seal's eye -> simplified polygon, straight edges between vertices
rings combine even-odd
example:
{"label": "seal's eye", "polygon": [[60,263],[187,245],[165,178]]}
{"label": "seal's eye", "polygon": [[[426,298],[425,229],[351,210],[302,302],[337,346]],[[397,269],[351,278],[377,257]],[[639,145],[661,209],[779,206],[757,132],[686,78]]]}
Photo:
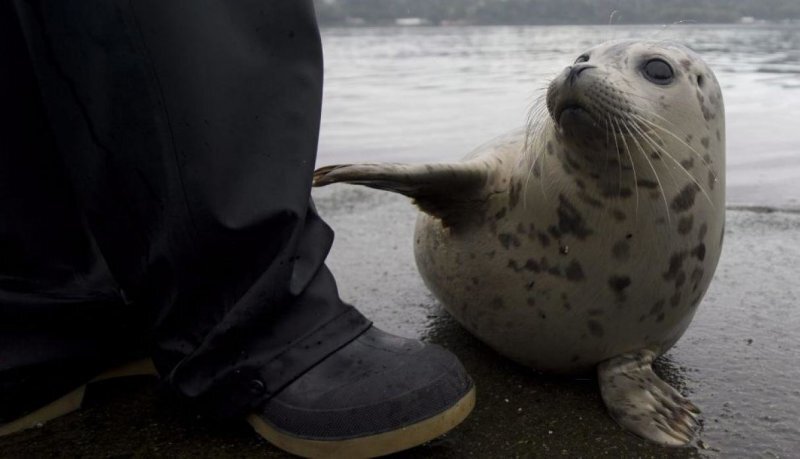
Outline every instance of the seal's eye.
{"label": "seal's eye", "polygon": [[575,63],[581,63],[589,61],[589,57],[587,54],[583,54],[576,59]]}
{"label": "seal's eye", "polygon": [[652,82],[656,84],[663,85],[669,84],[674,79],[674,72],[671,66],[666,61],[656,58],[646,62],[643,68],[644,75]]}

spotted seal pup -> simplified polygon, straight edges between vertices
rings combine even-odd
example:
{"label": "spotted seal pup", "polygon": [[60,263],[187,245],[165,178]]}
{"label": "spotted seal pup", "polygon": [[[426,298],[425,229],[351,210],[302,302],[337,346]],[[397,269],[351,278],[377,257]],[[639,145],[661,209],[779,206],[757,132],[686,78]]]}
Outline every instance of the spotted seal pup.
{"label": "spotted seal pup", "polygon": [[724,159],[725,145],[724,112],[721,90],[713,73],[697,54],[682,45],[660,41],[614,41],[589,49],[551,82],[545,96],[533,109],[526,127],[479,148],[461,162],[423,165],[369,164],[328,166],[315,171],[315,186],[346,182],[397,192],[412,197],[421,210],[415,233],[415,257],[424,281],[445,307],[466,329],[501,353],[520,363],[546,372],[575,373],[596,369],[604,402],[611,416],[622,426],[643,437],[667,445],[686,445],[695,435],[699,410],[652,371],[652,361],[671,347],[687,329],[715,271],[723,240],[725,206]]}

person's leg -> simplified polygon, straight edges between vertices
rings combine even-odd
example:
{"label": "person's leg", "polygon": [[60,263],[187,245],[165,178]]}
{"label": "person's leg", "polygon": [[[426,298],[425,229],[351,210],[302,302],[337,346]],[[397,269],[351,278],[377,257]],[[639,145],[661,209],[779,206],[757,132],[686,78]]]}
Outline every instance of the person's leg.
{"label": "person's leg", "polygon": [[0,427],[15,419],[79,386],[107,366],[135,356],[144,326],[132,307],[121,300],[118,289],[83,222],[49,129],[24,38],[10,2],[3,0],[0,4],[0,120],[0,219]]}
{"label": "person's leg", "polygon": [[163,377],[178,395],[219,416],[255,414],[251,421],[264,436],[297,452],[309,451],[310,441],[338,442],[392,433],[390,449],[368,449],[372,453],[413,445],[399,441],[405,427],[424,429],[417,442],[449,429],[469,412],[472,385],[456,358],[440,349],[383,334],[338,297],[334,280],[324,264],[333,235],[311,206],[310,187],[318,136],[322,78],[321,48],[311,0],[255,1],[161,0],[74,2],[18,0],[16,4],[60,154],[67,166],[82,211],[112,274],[128,298],[153,310],[155,335],[154,359]]}
{"label": "person's leg", "polygon": [[314,18],[293,2],[153,1],[16,2],[59,149],[70,172],[84,214],[112,272],[128,297],[155,310],[155,362],[164,379],[181,395],[222,415],[243,416],[302,372],[363,332],[370,323],[339,300],[333,280],[323,263],[333,235],[310,207],[310,181],[315,157],[321,98],[321,52]]}

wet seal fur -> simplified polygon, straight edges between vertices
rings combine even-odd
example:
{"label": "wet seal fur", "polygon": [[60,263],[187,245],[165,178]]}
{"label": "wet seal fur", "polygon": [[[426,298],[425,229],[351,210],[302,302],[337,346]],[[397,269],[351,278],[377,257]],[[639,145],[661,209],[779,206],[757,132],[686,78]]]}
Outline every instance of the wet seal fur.
{"label": "wet seal fur", "polygon": [[315,171],[315,186],[345,181],[410,195],[421,210],[415,234],[415,253],[419,271],[432,292],[463,326],[502,354],[538,370],[557,373],[597,371],[603,399],[614,420],[642,437],[667,445],[687,445],[696,433],[698,409],[651,370],[652,361],[671,347],[688,327],[713,275],[721,251],[725,211],[725,132],[722,94],[714,74],[698,55],[678,43],[616,40],[588,50],[551,82],[545,99],[534,106],[527,127],[482,146],[459,163],[417,165],[373,164],[328,166]]}

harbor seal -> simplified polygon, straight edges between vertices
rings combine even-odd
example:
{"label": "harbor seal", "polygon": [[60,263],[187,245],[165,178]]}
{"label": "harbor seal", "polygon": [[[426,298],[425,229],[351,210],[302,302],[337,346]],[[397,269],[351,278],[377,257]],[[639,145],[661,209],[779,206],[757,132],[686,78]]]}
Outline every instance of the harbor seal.
{"label": "harbor seal", "polygon": [[721,250],[725,212],[725,147],[724,108],[720,87],[711,69],[696,53],[679,44],[660,41],[613,41],[591,48],[551,81],[545,97],[533,108],[526,127],[480,147],[461,162],[416,165],[386,164],[333,165],[316,170],[314,180],[316,187],[343,181],[396,192],[412,197],[421,210],[415,232],[415,256],[422,279],[444,306],[466,329],[505,356],[538,370],[563,374],[596,370],[603,399],[613,420],[640,436],[667,445],[686,445],[696,433],[698,409],[653,372],[650,364],[678,340],[690,323],[714,273]]}

